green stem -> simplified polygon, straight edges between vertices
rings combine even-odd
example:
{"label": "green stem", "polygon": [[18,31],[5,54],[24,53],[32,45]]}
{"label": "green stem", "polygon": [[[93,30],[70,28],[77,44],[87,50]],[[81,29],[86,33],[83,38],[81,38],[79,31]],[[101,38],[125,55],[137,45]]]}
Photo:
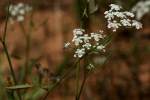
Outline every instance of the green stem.
{"label": "green stem", "polygon": [[[90,25],[89,27],[90,23],[90,19],[89,16],[90,18],[89,13],[89,2],[86,0],[76,0],[76,5],[78,12],[77,11],[80,21],[80,25],[84,30],[85,28],[86,32],[90,31]],[[86,69],[84,65],[84,73],[83,80],[81,84],[81,88],[79,85],[80,75],[80,67],[81,66],[77,66],[76,79],[77,77],[76,82],[76,93],[75,100],[80,100],[80,97],[84,86],[87,78],[86,73]],[[86,56],[88,53],[83,57],[86,61],[85,57],[86,59]],[[85,60],[85,64],[86,66],[86,62]],[[80,65],[80,61],[79,64]]]}
{"label": "green stem", "polygon": [[5,53],[10,67],[11,74],[13,78],[14,83],[16,86],[17,82],[13,68],[9,54],[7,48],[6,44],[3,40],[2,42],[4,50]]}
{"label": "green stem", "polygon": [[7,29],[9,17],[9,11],[10,1],[8,1],[8,5],[7,10],[6,20],[5,24],[3,37],[2,40],[5,41],[6,37]]}
{"label": "green stem", "polygon": [[80,87],[78,91],[78,94],[76,96],[76,100],[80,100],[81,95],[84,87],[87,79],[89,77],[87,76],[89,71],[87,71],[86,67],[89,62],[87,58],[87,54],[88,55],[87,53],[84,57],[84,61],[83,74],[83,79]]}
{"label": "green stem", "polygon": [[77,97],[78,99],[79,88],[80,76],[80,62],[79,62],[77,67],[76,68],[76,98],[75,96],[76,100],[78,100]]}
{"label": "green stem", "polygon": [[86,68],[84,68],[84,75],[82,83],[78,94],[76,98],[76,100],[80,100],[81,94],[85,85],[87,78]]}
{"label": "green stem", "polygon": [[30,44],[30,34],[26,34],[26,32],[22,23],[20,23],[20,27],[22,32],[25,37],[26,45],[25,56],[25,60],[24,67],[25,65],[24,69],[25,68],[24,76],[23,80],[25,80],[25,78],[28,72],[29,58]]}

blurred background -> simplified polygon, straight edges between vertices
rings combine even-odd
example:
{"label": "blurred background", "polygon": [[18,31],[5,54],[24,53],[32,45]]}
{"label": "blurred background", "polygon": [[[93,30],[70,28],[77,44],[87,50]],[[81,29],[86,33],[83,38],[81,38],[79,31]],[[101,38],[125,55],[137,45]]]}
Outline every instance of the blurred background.
{"label": "blurred background", "polygon": [[[7,36],[6,38],[8,50],[11,56],[11,58],[17,79],[21,83],[25,82],[26,83],[33,84],[37,85],[39,81],[39,73],[44,74],[41,80],[42,84],[47,84],[56,80],[65,70],[71,66],[74,61],[73,54],[71,51],[64,49],[64,43],[71,41],[72,37],[72,30],[76,28],[82,27],[87,28],[90,32],[103,29],[105,34],[109,35],[111,31],[107,29],[106,22],[104,18],[104,11],[108,10],[108,5],[112,3],[122,5],[125,10],[130,10],[141,0],[89,0],[89,7],[88,7],[90,15],[87,17],[83,15],[84,9],[87,5],[82,2],[83,0],[10,0],[12,4],[16,4],[21,2],[26,3],[33,7],[33,11],[25,15],[25,20],[21,23],[22,27],[20,27],[20,23],[16,22],[12,23],[8,22]],[[150,100],[150,12],[144,14],[140,20],[143,25],[143,28],[137,31],[133,29],[121,29],[115,33],[113,33],[115,37],[111,43],[107,46],[106,53],[95,57],[91,58],[96,64],[96,67],[89,76],[82,94],[81,100]],[[74,75],[71,75],[61,84],[52,91],[48,96],[47,100],[74,100],[74,92],[75,84]],[[1,90],[0,95],[0,100],[6,100],[7,94],[4,86],[7,86],[11,85],[11,79],[7,60],[4,53],[3,47],[4,46],[0,45],[0,86]],[[0,0],[0,36],[2,36],[4,30],[6,15],[7,0]],[[38,89],[34,87],[34,90],[27,90],[29,91],[25,96],[26,100],[42,100],[43,95],[46,95],[42,92],[37,93]],[[28,65],[27,69],[23,68]],[[24,75],[28,75],[25,79]],[[24,33],[28,35],[24,35],[22,29]],[[150,4],[149,7],[150,10]]]}

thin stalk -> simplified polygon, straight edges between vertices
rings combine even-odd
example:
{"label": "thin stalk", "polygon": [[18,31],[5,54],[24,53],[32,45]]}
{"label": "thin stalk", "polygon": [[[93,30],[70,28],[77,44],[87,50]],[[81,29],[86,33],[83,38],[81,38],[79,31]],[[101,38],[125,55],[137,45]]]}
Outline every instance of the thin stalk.
{"label": "thin stalk", "polygon": [[[25,63],[24,64],[25,68],[24,66],[25,70],[24,75],[25,76],[26,76],[28,72],[29,58],[30,44],[30,34],[26,34],[26,32],[22,23],[20,23],[20,27],[22,32],[25,37],[26,44],[25,55]],[[24,79],[22,80],[25,80],[25,78],[24,76]]]}
{"label": "thin stalk", "polygon": [[87,55],[85,55],[84,60],[83,74],[83,79],[80,87],[78,91],[78,94],[76,96],[76,100],[80,100],[81,95],[83,91],[83,89],[85,85],[86,81],[88,77],[87,74],[88,76],[89,71],[87,71],[86,67],[89,61],[88,62]]}
{"label": "thin stalk", "polygon": [[76,97],[75,95],[76,100],[78,100],[77,97],[78,99],[79,87],[80,83],[79,85],[80,79],[80,62],[79,62],[77,67],[76,68]]}
{"label": "thin stalk", "polygon": [[[14,70],[12,64],[10,56],[6,45],[5,41],[1,40],[2,46],[3,44],[4,51],[6,55],[7,60],[8,60],[10,72],[11,72],[11,75],[13,79],[15,85],[17,85],[17,81]],[[22,100],[21,97],[20,93],[18,92],[17,92],[19,99],[20,100]]]}
{"label": "thin stalk", "polygon": [[80,100],[81,95],[86,82],[87,78],[87,75],[85,67],[84,69],[84,74],[82,83],[78,94],[76,98],[76,100]]}
{"label": "thin stalk", "polygon": [[4,30],[4,33],[2,39],[4,42],[6,38],[7,29],[9,17],[9,11],[10,1],[8,1],[7,13],[6,18]]}
{"label": "thin stalk", "polygon": [[[10,57],[10,55],[9,55],[7,47],[5,41],[1,41],[2,45],[3,45],[4,51],[6,55],[6,57],[8,61],[10,70],[11,71],[11,75],[13,79],[15,85],[17,85],[17,81],[14,70],[13,69],[12,63]],[[18,90],[17,93],[17,94],[19,98],[19,100],[23,100],[21,98],[21,96],[19,92]]]}
{"label": "thin stalk", "polygon": [[13,69],[13,68],[10,57],[8,51],[6,44],[3,40],[2,43],[4,50],[5,53],[10,67],[9,66],[11,73],[15,86],[17,83],[17,79],[16,81],[15,73]]}

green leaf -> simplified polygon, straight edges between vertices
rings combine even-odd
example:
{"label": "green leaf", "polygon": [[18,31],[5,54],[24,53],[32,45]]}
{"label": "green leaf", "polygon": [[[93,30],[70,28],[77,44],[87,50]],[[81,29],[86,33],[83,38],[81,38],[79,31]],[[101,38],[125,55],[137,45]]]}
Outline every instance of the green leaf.
{"label": "green leaf", "polygon": [[23,84],[25,85],[18,85],[7,87],[5,88],[7,89],[14,90],[21,89],[25,89],[33,87],[32,86],[28,84]]}

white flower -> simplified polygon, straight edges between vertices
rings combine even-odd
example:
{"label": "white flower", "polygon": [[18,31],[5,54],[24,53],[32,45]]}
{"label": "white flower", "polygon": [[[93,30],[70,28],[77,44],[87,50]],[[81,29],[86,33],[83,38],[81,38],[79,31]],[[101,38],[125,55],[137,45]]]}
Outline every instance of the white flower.
{"label": "white flower", "polygon": [[88,36],[88,34],[84,34],[84,36],[81,36],[81,40],[82,38],[85,44],[86,43],[90,41],[91,37]]}
{"label": "white flower", "polygon": [[89,64],[87,67],[88,70],[91,70],[95,68],[96,67],[92,64]]}
{"label": "white flower", "polygon": [[20,9],[19,12],[19,14],[24,15],[25,14],[25,10],[24,9]]}
{"label": "white flower", "polygon": [[112,4],[110,4],[111,10],[116,10],[117,11],[121,9],[122,7],[118,5]]}
{"label": "white flower", "polygon": [[142,24],[139,22],[135,20],[132,20],[132,26],[136,28],[137,29],[138,29],[142,28]]}
{"label": "white flower", "polygon": [[17,14],[17,12],[18,11],[15,10],[11,11],[11,15],[14,16],[18,15]]}
{"label": "white flower", "polygon": [[22,3],[18,3],[17,7],[20,8],[24,7],[24,4]]}
{"label": "white flower", "polygon": [[91,33],[91,37],[94,38],[95,41],[99,41],[101,39],[105,37],[101,34],[95,33]]}
{"label": "white flower", "polygon": [[79,44],[84,42],[83,41],[81,38],[82,37],[74,36],[72,40],[72,43],[73,41],[75,45],[77,46],[81,45]]}
{"label": "white flower", "polygon": [[[110,7],[111,7],[110,10],[104,12],[105,16],[105,17],[107,20],[108,25],[107,26],[108,28],[113,30],[114,33],[119,27],[136,27],[136,29],[138,29],[142,28],[140,23],[139,21],[137,26],[137,23],[132,23],[134,22],[131,18],[135,17],[134,16],[134,14],[130,12],[126,11],[121,11],[122,9],[122,7],[114,4],[111,4]],[[139,24],[139,28],[138,26]]]}
{"label": "white flower", "polygon": [[9,6],[10,20],[18,20],[16,21],[20,22],[24,21],[24,15],[28,12],[32,10],[32,6],[31,8],[29,5],[21,3],[19,3],[15,5],[11,5]]}
{"label": "white flower", "polygon": [[114,19],[114,14],[109,11],[105,11],[104,13],[105,15],[105,19],[106,17],[109,22],[111,20]]}
{"label": "white flower", "polygon": [[150,0],[146,0],[144,1],[140,1],[132,8],[132,12],[134,12],[136,16],[136,19],[140,20],[145,14],[150,13]]}
{"label": "white flower", "polygon": [[86,43],[81,46],[89,50],[90,49],[92,45],[90,43]]}
{"label": "white flower", "polygon": [[123,26],[129,26],[130,28],[131,24],[131,20],[129,19],[124,19],[120,20],[120,21]]}
{"label": "white flower", "polygon": [[78,46],[81,44],[79,43],[83,43],[83,36],[82,38],[83,32],[86,30],[82,29],[74,29],[73,32],[73,36],[72,43],[73,41],[75,45]]}
{"label": "white flower", "polygon": [[20,15],[21,16],[17,16],[17,20],[18,22],[22,22],[24,19],[24,17]]}
{"label": "white flower", "polygon": [[74,35],[82,35],[84,31],[85,33],[85,30],[83,29],[74,29],[73,31]]}
{"label": "white flower", "polygon": [[105,51],[105,46],[103,45],[98,45],[97,48],[97,50],[100,50]]}
{"label": "white flower", "polygon": [[114,33],[119,27],[120,26],[122,25],[120,23],[116,23],[118,22],[114,20],[113,22],[109,21],[108,22],[108,26],[106,27],[114,29],[113,30]]}
{"label": "white flower", "polygon": [[83,56],[85,53],[85,49],[83,48],[79,49],[78,48],[75,52],[74,57],[79,57],[79,58],[83,57]]}
{"label": "white flower", "polygon": [[70,44],[68,41],[66,44],[65,42],[64,48],[68,48]]}
{"label": "white flower", "polygon": [[126,18],[126,14],[121,12],[112,12],[114,16],[118,17],[119,18]]}
{"label": "white flower", "polygon": [[128,16],[133,18],[135,15],[133,13],[126,11],[123,13]]}

